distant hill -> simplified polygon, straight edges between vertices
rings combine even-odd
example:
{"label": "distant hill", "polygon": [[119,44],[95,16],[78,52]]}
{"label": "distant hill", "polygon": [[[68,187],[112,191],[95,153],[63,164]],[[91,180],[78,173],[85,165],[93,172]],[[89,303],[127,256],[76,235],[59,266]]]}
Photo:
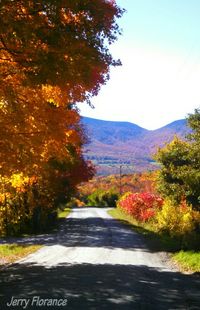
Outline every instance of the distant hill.
{"label": "distant hill", "polygon": [[133,139],[138,138],[148,132],[149,131],[136,125],[128,122],[122,122],[106,121],[94,119],[86,117],[84,117],[82,121],[83,125],[84,124],[89,137],[91,140],[95,140],[101,142],[105,144],[112,145],[116,143],[120,142],[124,143]]}
{"label": "distant hill", "polygon": [[157,164],[153,160],[151,155],[155,152],[157,148],[163,146],[166,142],[170,142],[173,138],[176,135],[184,139],[186,134],[190,131],[184,119],[175,121],[159,129],[153,130],[147,130],[135,124],[127,122],[122,122],[106,121],[83,117],[82,122],[88,135],[90,142],[86,145],[84,153],[86,159],[91,160],[97,165],[99,174],[103,174],[118,173],[119,169],[119,165],[123,165],[123,169],[124,173],[147,170],[148,169],[155,169]]}

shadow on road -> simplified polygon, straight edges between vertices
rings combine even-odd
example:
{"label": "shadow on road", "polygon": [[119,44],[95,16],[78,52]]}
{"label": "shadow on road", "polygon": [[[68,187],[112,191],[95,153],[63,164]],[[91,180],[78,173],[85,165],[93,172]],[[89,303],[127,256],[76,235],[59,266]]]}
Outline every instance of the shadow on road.
{"label": "shadow on road", "polygon": [[[81,219],[77,218],[69,218],[63,219],[62,225],[60,226],[59,230],[53,233],[49,234],[36,235],[27,237],[15,238],[16,237],[8,238],[3,238],[0,240],[0,244],[10,243],[27,244],[53,245],[57,244],[62,245],[68,247],[72,247],[77,245],[77,240],[79,246],[84,247],[103,247],[113,249],[119,248],[124,249],[142,249],[145,251],[150,251],[146,245],[145,240],[143,236],[134,232],[131,228],[127,226],[125,220],[123,224],[118,221],[114,219],[104,219],[97,217],[98,218],[92,218]],[[151,247],[151,252],[159,250],[155,246],[155,249]]]}
{"label": "shadow on road", "polygon": [[[146,266],[118,265],[92,265],[88,264],[74,265],[60,265],[50,268],[28,264],[19,265],[15,264],[6,269],[1,272],[0,289],[0,299],[1,309],[7,309],[6,303],[10,301],[13,295],[17,298],[30,298],[30,303],[34,296],[51,299],[53,298],[62,299],[67,298],[68,302],[67,307],[44,307],[30,306],[25,309],[78,309],[83,310],[92,309],[99,310],[106,309],[110,310],[115,309],[128,309],[135,310],[140,309],[149,310],[147,309],[157,310],[168,309],[195,310],[199,309],[200,301],[200,278],[196,275],[186,275],[174,272],[163,272]],[[18,307],[8,309],[22,309]]]}

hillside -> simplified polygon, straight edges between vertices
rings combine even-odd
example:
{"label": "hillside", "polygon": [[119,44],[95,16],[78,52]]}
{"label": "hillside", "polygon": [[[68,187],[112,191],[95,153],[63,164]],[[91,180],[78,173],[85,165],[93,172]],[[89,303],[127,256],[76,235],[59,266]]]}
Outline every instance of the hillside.
{"label": "hillside", "polygon": [[184,138],[189,131],[189,129],[186,124],[186,120],[177,120],[159,129],[153,130],[147,130],[135,124],[124,122],[120,122],[106,121],[83,117],[82,122],[88,135],[90,142],[86,145],[84,154],[86,158],[93,161],[97,165],[99,174],[119,173],[119,165],[122,164],[124,173],[136,171],[141,171],[149,169],[155,169],[156,164],[152,159],[152,155],[158,147],[162,146],[173,139],[174,135]]}
{"label": "hillside", "polygon": [[100,120],[84,117],[83,119],[83,123],[85,126],[88,133],[89,139],[90,137],[92,141],[98,141],[104,143],[104,144],[113,145],[119,142],[119,141],[123,143],[124,143],[133,139],[138,138],[142,135],[148,132],[149,131],[136,125],[131,123],[126,122],[122,122],[106,121]]}

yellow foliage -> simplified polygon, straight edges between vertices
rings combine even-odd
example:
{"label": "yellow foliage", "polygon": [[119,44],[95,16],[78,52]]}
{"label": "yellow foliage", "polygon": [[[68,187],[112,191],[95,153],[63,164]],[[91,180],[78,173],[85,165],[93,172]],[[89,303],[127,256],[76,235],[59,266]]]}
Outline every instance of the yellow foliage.
{"label": "yellow foliage", "polygon": [[23,173],[19,173],[17,174],[13,174],[10,179],[10,182],[12,186],[13,187],[17,189],[22,189],[25,184],[28,183],[29,179],[29,178],[24,176]]}
{"label": "yellow foliage", "polygon": [[169,233],[171,236],[184,235],[191,232],[195,229],[196,225],[200,223],[200,212],[192,210],[192,206],[188,205],[184,202],[182,202],[180,206],[175,206],[168,200],[166,200],[161,211],[157,213],[155,220],[156,222],[156,227],[158,231],[163,231]]}

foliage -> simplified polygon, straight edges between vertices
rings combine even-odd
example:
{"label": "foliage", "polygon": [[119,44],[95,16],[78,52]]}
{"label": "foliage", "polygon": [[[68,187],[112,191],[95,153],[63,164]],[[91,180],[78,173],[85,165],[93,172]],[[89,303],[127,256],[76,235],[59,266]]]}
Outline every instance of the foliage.
{"label": "foliage", "polygon": [[77,192],[77,195],[74,196],[73,196],[67,204],[67,206],[68,208],[85,207],[85,202],[76,197],[77,196],[78,196],[78,194]]}
{"label": "foliage", "polygon": [[165,232],[172,236],[186,236],[186,235],[191,233],[200,228],[200,214],[198,211],[194,211],[191,206],[187,205],[185,201],[182,201],[180,205],[179,206],[175,206],[169,201],[165,201],[162,208],[156,215],[155,221],[157,230],[160,232]]}
{"label": "foliage", "polygon": [[[43,171],[43,174],[39,177],[28,178],[22,174],[16,174],[9,178],[2,178],[1,183],[0,208],[0,230],[1,234],[10,234],[14,235],[28,231],[31,232],[36,232],[47,229],[55,222],[56,218],[58,205],[67,201],[68,201],[73,194],[78,183],[82,180],[88,180],[93,174],[93,167],[86,166],[85,162],[78,160],[73,163],[65,162],[60,163],[54,160],[48,163]],[[76,170],[78,166],[80,175],[77,175]]]}
{"label": "foliage", "polygon": [[157,155],[156,153],[156,158],[162,165],[161,169],[158,173],[157,186],[158,191],[165,197],[169,197],[178,204],[185,195],[189,189],[187,185],[183,180],[188,172],[188,167],[190,163],[188,156],[190,146],[188,142],[182,141],[179,138],[175,137],[173,141],[165,146],[164,148],[158,150]]}
{"label": "foliage", "polygon": [[74,1],[64,0],[30,1],[18,0],[14,5],[12,1],[3,0],[0,4],[0,130],[0,175],[1,179],[0,196],[0,234],[15,234],[30,228],[35,231],[39,230],[54,219],[58,204],[70,199],[78,184],[89,179],[94,173],[94,167],[83,159],[82,147],[87,140],[80,118],[76,102],[90,102],[91,96],[97,95],[101,85],[105,84],[109,77],[110,66],[115,66],[121,63],[112,58],[108,48],[110,44],[116,40],[120,30],[115,20],[122,15],[123,10],[118,7],[114,1],[99,0],[91,1]]}
{"label": "foliage", "polygon": [[89,206],[106,207],[116,207],[116,202],[119,196],[119,195],[116,191],[112,190],[108,191],[104,190],[99,190],[99,189],[95,191],[92,194],[87,197],[87,205]]}
{"label": "foliage", "polygon": [[[149,222],[137,222],[133,217],[128,214],[123,212],[121,208],[116,208],[118,209],[113,209],[108,211],[109,214],[116,219],[120,220],[123,224],[127,224],[135,231],[143,235],[145,238],[148,245],[152,250],[170,252],[176,252],[172,256],[172,258],[177,265],[183,270],[195,272],[200,272],[200,252],[194,250],[196,249],[194,244],[189,247],[190,249],[193,248],[193,250],[180,250],[183,245],[175,238],[171,236],[167,236],[165,233],[157,232],[153,222],[147,223]],[[192,241],[192,237],[190,235],[190,241]]]}
{"label": "foliage", "polygon": [[172,200],[178,205],[184,197],[188,203],[192,205],[193,208],[199,210],[200,202],[200,155],[199,151],[200,147],[200,110],[196,109],[194,114],[189,115],[188,120],[188,124],[193,131],[187,136],[187,141],[182,141],[176,137],[171,143],[166,145],[163,149],[159,149],[155,157],[161,165],[161,169],[158,175],[158,189],[164,197],[168,197]]}
{"label": "foliage", "polygon": [[105,177],[99,176],[97,176],[93,178],[87,182],[83,183],[78,187],[80,195],[80,198],[83,199],[98,189],[109,191],[109,190],[113,190],[117,192],[120,192],[120,188],[122,193],[129,192],[127,191],[138,192],[148,192],[155,193],[155,184],[156,172],[142,172],[144,173],[125,174],[121,175],[121,179],[119,175],[110,175]]}
{"label": "foliage", "polygon": [[108,78],[109,66],[119,64],[112,58],[107,46],[116,40],[119,30],[116,19],[122,15],[123,11],[116,5],[115,1],[96,0],[92,1],[76,1],[62,0],[30,1],[18,0],[15,6],[11,1],[1,0],[0,30],[1,58],[5,60],[7,65],[10,63],[16,63],[16,71],[8,70],[14,75],[18,69],[24,74],[24,77],[29,85],[47,84],[56,85],[64,89],[74,101],[83,101],[90,93],[97,94],[100,85],[104,83]]}
{"label": "foliage", "polygon": [[70,161],[70,155],[66,146],[78,147],[83,142],[79,122],[79,115],[75,107],[75,102],[82,102],[97,94],[100,88],[109,79],[109,69],[111,65],[117,65],[110,54],[107,46],[116,40],[119,29],[115,19],[124,12],[112,1],[99,0],[82,2],[78,0],[74,1],[65,0],[40,2],[19,0],[14,6],[11,1],[3,0],[0,5],[0,65],[1,69],[0,84],[0,117],[1,123],[0,140],[1,146],[0,163],[1,175],[21,171],[32,172],[40,168],[40,164],[52,157],[62,160],[67,157]]}
{"label": "foliage", "polygon": [[97,94],[101,85],[109,79],[109,66],[118,64],[109,53],[108,45],[116,40],[119,29],[115,19],[124,12],[112,1],[99,0],[91,1],[54,1],[50,0],[37,2],[20,0],[14,5],[11,1],[3,0],[0,5],[0,116],[1,123],[0,140],[1,145],[0,162],[0,174],[5,175],[22,171],[31,174],[40,168],[41,164],[54,156],[60,160],[71,159],[68,148],[75,147],[77,152],[83,142],[79,120],[79,114],[76,108],[75,102],[89,101],[90,97]]}
{"label": "foliage", "polygon": [[162,198],[154,194],[143,192],[145,193],[127,193],[122,196],[118,202],[118,207],[122,209],[125,212],[132,216],[137,220],[143,222],[144,222],[148,221],[153,218],[158,211],[162,206],[163,202]]}

